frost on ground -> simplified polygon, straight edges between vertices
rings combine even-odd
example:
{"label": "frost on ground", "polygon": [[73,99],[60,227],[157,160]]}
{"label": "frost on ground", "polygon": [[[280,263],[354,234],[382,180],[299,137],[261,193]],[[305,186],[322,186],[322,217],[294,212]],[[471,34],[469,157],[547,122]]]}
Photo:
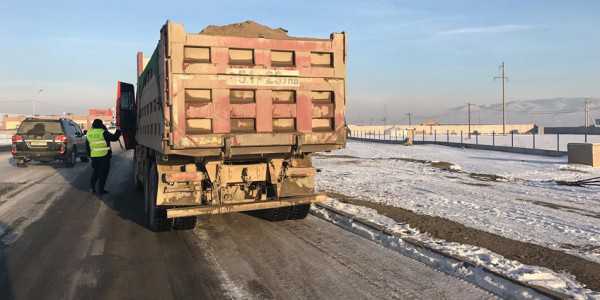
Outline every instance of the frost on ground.
{"label": "frost on ground", "polygon": [[87,165],[79,163],[73,168],[63,168],[58,164],[45,164],[33,162],[26,168],[17,168],[9,152],[0,152],[0,244],[8,245],[17,240],[24,230],[28,226],[44,215],[46,211],[67,189],[71,187],[71,183]]}
{"label": "frost on ground", "polygon": [[1,134],[0,135],[0,146],[4,146],[11,145],[11,135]]}
{"label": "frost on ground", "polygon": [[590,167],[568,165],[564,157],[555,158],[430,145],[408,146],[366,143],[349,141],[346,149],[315,157],[314,162],[316,167],[321,169],[317,181],[319,190],[338,192],[365,200],[411,210],[421,214],[443,217],[470,227],[496,234],[512,239],[532,243],[573,254],[600,264],[600,188],[561,186],[556,184],[554,180],[576,180],[600,176],[600,170],[595,170]]}
{"label": "frost on ground", "polygon": [[[483,248],[474,246],[448,242],[443,240],[433,238],[427,234],[418,231],[407,224],[398,223],[393,219],[380,215],[373,209],[340,202],[334,199],[329,198],[324,204],[359,218],[384,227],[394,233],[402,239],[408,239],[415,240],[431,248],[454,257],[459,257],[478,266],[483,266],[492,271],[524,283],[546,288],[553,291],[567,295],[571,298],[578,299],[600,299],[600,293],[587,289],[575,280],[569,274],[557,273],[546,268],[525,265],[517,261],[507,259],[495,253]],[[421,261],[429,261],[445,272],[460,274],[470,271],[462,270],[463,266],[458,264],[434,262],[441,259],[432,253],[422,252],[415,254]],[[485,287],[497,294],[517,298],[528,298],[517,287],[509,287],[498,283]],[[485,274],[463,274],[468,280],[483,283],[481,278],[473,278],[485,276]],[[312,210],[326,218],[331,218],[326,210],[314,206]],[[394,244],[402,243],[401,240]]]}

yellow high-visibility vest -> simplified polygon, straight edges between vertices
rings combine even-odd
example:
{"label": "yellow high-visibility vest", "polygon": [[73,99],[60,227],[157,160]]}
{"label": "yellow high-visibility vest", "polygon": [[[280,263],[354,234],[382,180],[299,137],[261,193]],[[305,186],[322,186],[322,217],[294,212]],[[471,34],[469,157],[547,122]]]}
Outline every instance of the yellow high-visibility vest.
{"label": "yellow high-visibility vest", "polygon": [[89,144],[90,148],[90,157],[103,157],[107,155],[110,148],[107,144],[105,140],[103,134],[105,129],[95,128],[91,128],[87,133],[87,140]]}

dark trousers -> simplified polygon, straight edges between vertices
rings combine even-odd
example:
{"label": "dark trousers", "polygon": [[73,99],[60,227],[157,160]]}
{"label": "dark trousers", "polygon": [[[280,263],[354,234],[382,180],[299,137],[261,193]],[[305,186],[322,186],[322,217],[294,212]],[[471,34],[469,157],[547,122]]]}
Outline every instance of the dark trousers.
{"label": "dark trousers", "polygon": [[105,185],[108,175],[110,168],[110,156],[105,156],[103,157],[96,157],[91,158],[91,160],[93,171],[91,178],[90,186],[96,191],[96,184],[98,181],[98,191],[104,191]]}

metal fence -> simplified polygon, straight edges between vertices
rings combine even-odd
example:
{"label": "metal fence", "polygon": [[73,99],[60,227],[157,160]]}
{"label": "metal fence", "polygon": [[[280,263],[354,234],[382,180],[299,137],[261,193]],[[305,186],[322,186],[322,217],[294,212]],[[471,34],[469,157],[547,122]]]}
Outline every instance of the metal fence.
{"label": "metal fence", "polygon": [[[567,151],[567,145],[570,143],[600,143],[600,135],[549,134],[519,134],[515,133],[505,134],[500,134],[494,133],[488,134],[456,132],[452,132],[448,131],[441,133],[434,131],[431,133],[419,132],[414,135],[414,143],[452,144],[482,145],[529,149],[533,149],[548,150],[562,152]],[[408,135],[407,131],[398,131],[390,132],[356,131],[349,134],[352,138],[395,142],[396,141],[400,142],[406,139]]]}

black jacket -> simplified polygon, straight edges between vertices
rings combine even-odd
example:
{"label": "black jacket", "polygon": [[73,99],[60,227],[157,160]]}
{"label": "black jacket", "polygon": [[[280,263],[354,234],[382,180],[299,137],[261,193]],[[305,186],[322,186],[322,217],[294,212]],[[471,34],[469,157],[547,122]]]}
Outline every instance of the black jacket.
{"label": "black jacket", "polygon": [[[116,134],[111,134],[108,130],[104,129],[103,136],[106,142],[110,149],[110,142],[113,142],[118,141],[121,135],[121,132],[118,128],[115,133]],[[90,156],[91,150],[90,145],[89,147],[89,142],[86,138],[86,147],[88,156]],[[112,155],[112,150],[109,150],[107,156],[109,159]]]}

